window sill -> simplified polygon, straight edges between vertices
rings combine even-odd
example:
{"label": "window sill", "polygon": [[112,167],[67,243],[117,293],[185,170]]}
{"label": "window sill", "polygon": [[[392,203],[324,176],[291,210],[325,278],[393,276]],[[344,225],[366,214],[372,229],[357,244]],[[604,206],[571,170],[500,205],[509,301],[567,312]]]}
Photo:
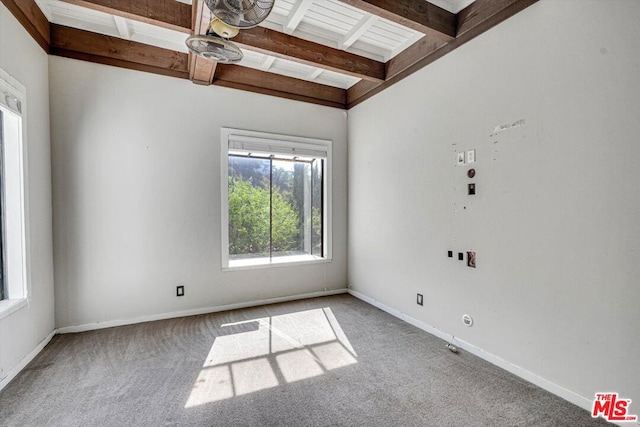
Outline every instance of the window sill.
{"label": "window sill", "polygon": [[222,267],[222,271],[230,271],[254,269],[278,267],[287,267],[314,264],[319,264],[331,262],[331,259],[310,255],[295,255],[291,256],[287,256],[270,258],[259,258],[235,260],[229,261],[229,267]]}
{"label": "window sill", "polygon": [[4,318],[15,312],[21,308],[27,306],[27,298],[22,299],[4,300],[0,301],[0,319]]}

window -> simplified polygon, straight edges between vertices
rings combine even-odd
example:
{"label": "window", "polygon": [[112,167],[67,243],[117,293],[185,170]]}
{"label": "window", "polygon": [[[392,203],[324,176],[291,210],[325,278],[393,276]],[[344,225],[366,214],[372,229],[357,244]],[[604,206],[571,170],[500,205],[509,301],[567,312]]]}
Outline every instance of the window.
{"label": "window", "polygon": [[1,195],[2,193],[2,188],[4,183],[3,174],[2,156],[4,143],[3,136],[4,121],[3,116],[4,114],[2,109],[0,109],[0,301],[6,299],[5,294],[9,293],[5,291],[4,268],[4,252],[3,248],[4,234],[4,223],[2,214],[4,205]]}
{"label": "window", "polygon": [[331,146],[330,141],[285,136],[233,129],[222,128],[222,192],[222,267],[230,269],[307,262],[323,262],[331,259],[330,231],[331,221],[330,214],[331,196],[330,178]]}
{"label": "window", "polygon": [[27,292],[27,283],[25,223],[25,213],[24,202],[26,198],[24,192],[23,158],[25,101],[25,90],[23,86],[0,68],[0,319],[26,302]]}

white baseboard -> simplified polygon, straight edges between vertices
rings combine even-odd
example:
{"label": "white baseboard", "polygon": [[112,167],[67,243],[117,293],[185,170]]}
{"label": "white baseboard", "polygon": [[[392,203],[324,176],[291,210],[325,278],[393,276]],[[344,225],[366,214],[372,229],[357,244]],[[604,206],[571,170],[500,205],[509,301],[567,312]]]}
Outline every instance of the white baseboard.
{"label": "white baseboard", "polygon": [[[501,358],[459,338],[455,338],[454,342],[456,346],[465,350],[507,371],[568,401],[590,412],[592,408],[593,398],[587,398],[539,376],[534,373]],[[438,329],[426,323],[412,317],[368,296],[356,291],[349,289],[348,293],[404,321],[448,342],[452,341],[453,336]]]}
{"label": "white baseboard", "polygon": [[56,333],[55,329],[44,339],[26,356],[16,365],[12,368],[4,378],[0,379],[0,390],[5,388],[34,358],[38,355],[51,340]]}
{"label": "white baseboard", "polygon": [[[452,340],[453,336],[357,291],[345,288],[336,290],[322,291],[304,294],[281,297],[189,310],[104,322],[100,322],[60,328],[53,331],[43,340],[8,373],[4,378],[0,379],[0,391],[27,366],[44,348],[56,334],[80,332],[145,322],[245,308],[290,301],[347,293],[384,311],[404,321],[448,342]],[[459,347],[564,399],[590,412],[593,404],[591,399],[580,395],[501,358],[459,338],[455,338],[454,343]]]}
{"label": "white baseboard", "polygon": [[335,290],[321,291],[310,293],[265,299],[225,305],[165,313],[157,314],[126,319],[121,319],[102,322],[98,322],[60,328],[54,331],[61,334],[70,333],[74,333],[140,323],[188,316],[205,314],[264,305],[305,299],[346,293],[348,289],[344,288]]}

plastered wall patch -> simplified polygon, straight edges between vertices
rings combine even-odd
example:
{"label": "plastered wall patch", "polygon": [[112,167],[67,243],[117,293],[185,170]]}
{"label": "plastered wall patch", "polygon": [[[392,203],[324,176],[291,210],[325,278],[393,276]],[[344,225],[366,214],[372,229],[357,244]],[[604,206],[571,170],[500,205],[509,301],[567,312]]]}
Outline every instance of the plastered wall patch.
{"label": "plastered wall patch", "polygon": [[525,119],[521,119],[517,121],[510,124],[505,124],[494,126],[493,133],[489,136],[492,137],[506,130],[517,127],[524,126],[526,123]]}

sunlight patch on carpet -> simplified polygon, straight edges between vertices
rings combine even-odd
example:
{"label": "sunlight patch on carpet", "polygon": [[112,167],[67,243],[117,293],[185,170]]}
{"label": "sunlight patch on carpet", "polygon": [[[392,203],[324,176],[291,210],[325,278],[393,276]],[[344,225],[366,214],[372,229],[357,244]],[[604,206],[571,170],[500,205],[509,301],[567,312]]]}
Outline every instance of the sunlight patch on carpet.
{"label": "sunlight patch on carpet", "polygon": [[198,406],[277,387],[284,384],[318,377],[331,370],[345,367],[357,363],[357,355],[330,308],[317,309],[226,324],[222,325],[223,334],[216,337],[186,403],[185,408]]}

